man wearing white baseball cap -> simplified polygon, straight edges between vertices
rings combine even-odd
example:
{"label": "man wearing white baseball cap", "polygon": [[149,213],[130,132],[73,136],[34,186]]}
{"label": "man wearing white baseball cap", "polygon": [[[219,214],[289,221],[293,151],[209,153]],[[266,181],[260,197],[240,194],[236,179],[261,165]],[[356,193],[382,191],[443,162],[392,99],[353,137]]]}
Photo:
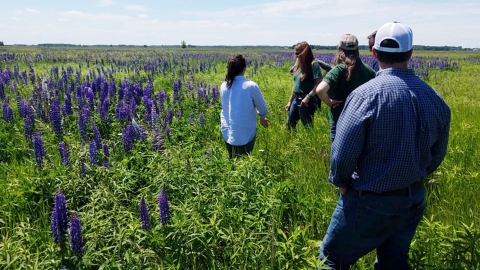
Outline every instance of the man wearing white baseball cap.
{"label": "man wearing white baseball cap", "polygon": [[410,245],[425,208],[425,189],[423,180],[441,164],[446,153],[450,123],[450,109],[436,91],[416,76],[413,70],[408,68],[408,62],[413,53],[412,30],[402,23],[394,22],[385,24],[378,30],[372,52],[379,62],[380,69],[376,77],[354,90],[349,96],[337,124],[336,136],[331,149],[331,170],[328,180],[338,187],[341,194],[328,229],[320,248],[320,260],[325,259],[331,269],[347,269],[363,256],[376,249],[377,259],[374,269],[411,269],[408,263],[408,256]]}

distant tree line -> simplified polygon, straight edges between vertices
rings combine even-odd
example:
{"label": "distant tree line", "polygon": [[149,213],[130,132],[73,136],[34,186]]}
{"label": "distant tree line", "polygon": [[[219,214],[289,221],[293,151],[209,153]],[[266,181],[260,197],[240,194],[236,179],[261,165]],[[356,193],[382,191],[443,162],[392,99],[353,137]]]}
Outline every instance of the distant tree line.
{"label": "distant tree line", "polygon": [[0,46],[4,46],[4,42],[2,41],[0,41]]}
{"label": "distant tree line", "polygon": [[[413,48],[415,50],[437,51],[454,51],[471,50],[475,50],[472,48],[462,48],[462,46],[434,46],[418,45],[414,45]],[[323,50],[336,50],[338,46],[313,45],[311,45],[312,49]],[[369,49],[367,45],[359,45],[359,49],[362,50],[367,50]],[[293,49],[295,45],[294,44],[291,48]]]}
{"label": "distant tree line", "polygon": [[[293,49],[295,45],[289,46],[267,45],[242,45],[236,46],[218,45],[206,46],[186,44],[186,43],[183,39],[179,47],[184,48],[210,48],[225,49],[223,48],[248,49]],[[147,45],[128,45],[124,44],[110,45],[101,44],[95,45],[64,44],[60,43],[43,43],[36,46],[51,47],[133,47],[147,47]],[[467,51],[478,50],[478,48],[464,48],[461,46],[435,46],[417,45],[413,45],[414,50],[437,51]],[[312,49],[319,50],[337,50],[337,45],[311,45]],[[178,48],[178,45],[149,45],[148,48]],[[361,50],[368,50],[368,45],[360,45],[359,48]],[[14,46],[25,46],[27,45],[21,44],[14,44]],[[4,46],[4,42],[0,40],[0,46]]]}

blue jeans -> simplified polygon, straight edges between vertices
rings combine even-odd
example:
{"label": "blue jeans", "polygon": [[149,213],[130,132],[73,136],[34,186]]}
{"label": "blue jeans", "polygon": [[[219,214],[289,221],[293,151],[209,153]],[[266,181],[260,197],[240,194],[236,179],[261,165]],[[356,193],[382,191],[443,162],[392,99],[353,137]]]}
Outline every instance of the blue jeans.
{"label": "blue jeans", "polygon": [[300,106],[301,104],[302,98],[295,98],[291,104],[289,113],[287,119],[287,124],[288,128],[296,128],[299,119],[305,127],[309,127],[313,126],[313,117],[316,109],[318,105],[318,101],[317,98],[311,98],[308,103],[308,106]]}
{"label": "blue jeans", "polygon": [[226,146],[229,153],[229,157],[230,159],[239,157],[250,154],[253,151],[256,139],[256,134],[251,141],[244,145],[236,146],[230,144],[225,141]]}
{"label": "blue jeans", "polygon": [[363,193],[350,188],[345,195],[340,195],[336,208],[333,213],[329,227],[321,245],[319,259],[327,258],[327,264],[333,269],[349,269],[357,260],[375,249],[377,253],[377,261],[374,269],[385,269],[396,270],[411,269],[408,263],[408,257],[411,241],[423,216],[425,208],[425,190],[423,186],[415,190],[408,189],[405,195],[394,195],[388,196],[369,193]]}
{"label": "blue jeans", "polygon": [[330,123],[330,136],[331,142],[332,144],[335,138],[336,132],[336,123]]}

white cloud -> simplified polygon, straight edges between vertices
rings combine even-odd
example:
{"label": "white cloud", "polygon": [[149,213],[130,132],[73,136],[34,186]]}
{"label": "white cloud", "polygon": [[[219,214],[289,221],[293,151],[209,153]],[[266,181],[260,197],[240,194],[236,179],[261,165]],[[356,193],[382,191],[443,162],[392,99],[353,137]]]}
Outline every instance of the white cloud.
{"label": "white cloud", "polygon": [[77,11],[71,11],[63,12],[60,14],[62,19],[76,19],[87,20],[98,21],[119,22],[127,22],[132,20],[133,18],[131,16],[121,15],[106,13],[102,13],[96,14]]}
{"label": "white cloud", "polygon": [[40,11],[33,9],[29,8],[25,8],[25,11],[28,13],[37,14],[42,13]]}
{"label": "white cloud", "polygon": [[41,12],[37,10],[29,8],[24,8],[26,9],[16,10],[15,9],[15,14],[40,14]]}
{"label": "white cloud", "polygon": [[111,6],[115,5],[115,2],[112,0],[100,0],[99,4],[98,5],[98,6],[103,7]]}
{"label": "white cloud", "polygon": [[148,18],[148,15],[146,14],[138,14],[137,16],[140,18]]}
{"label": "white cloud", "polygon": [[144,6],[140,5],[127,5],[125,8],[125,9],[135,11],[143,12],[147,12],[148,10],[148,8]]}

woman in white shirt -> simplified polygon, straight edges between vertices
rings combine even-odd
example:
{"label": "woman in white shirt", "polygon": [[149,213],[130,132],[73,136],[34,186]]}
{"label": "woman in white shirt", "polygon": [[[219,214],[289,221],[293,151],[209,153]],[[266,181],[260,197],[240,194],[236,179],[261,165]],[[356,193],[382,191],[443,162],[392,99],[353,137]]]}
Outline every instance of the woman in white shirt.
{"label": "woman in white shirt", "polygon": [[237,55],[229,59],[227,66],[227,72],[225,80],[222,84],[220,90],[222,110],[221,113],[221,130],[230,158],[237,157],[251,153],[254,147],[257,129],[256,124],[256,118],[258,113],[260,120],[261,126],[268,127],[269,122],[267,118],[268,110],[266,103],[258,86],[255,82],[247,80],[244,76],[246,68],[246,63],[245,58],[241,55]]}

